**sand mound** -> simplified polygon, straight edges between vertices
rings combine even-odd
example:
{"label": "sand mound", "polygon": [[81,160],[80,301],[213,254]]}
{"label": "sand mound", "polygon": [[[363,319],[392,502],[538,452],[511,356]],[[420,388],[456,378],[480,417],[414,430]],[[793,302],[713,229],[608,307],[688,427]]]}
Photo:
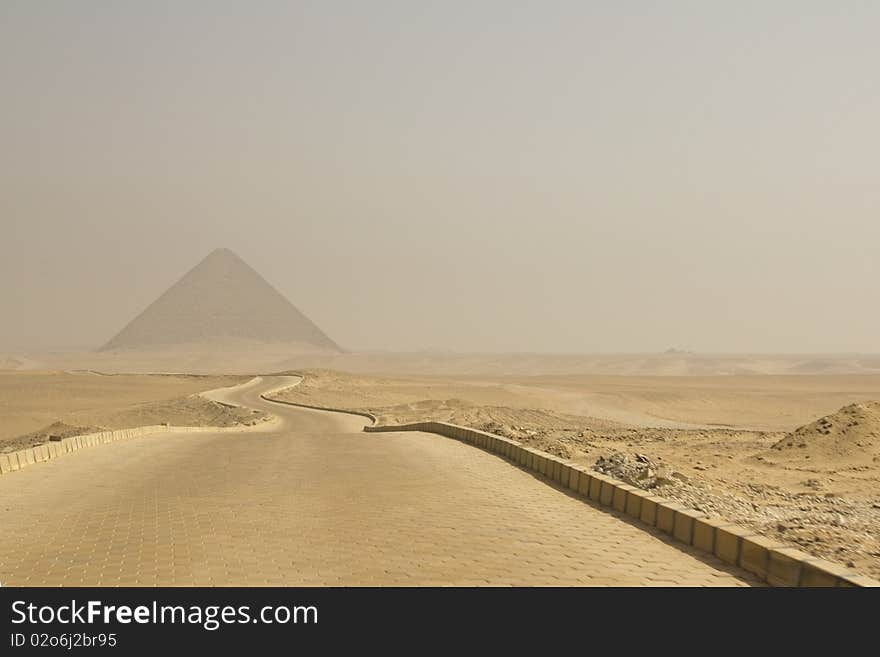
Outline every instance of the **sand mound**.
{"label": "sand mound", "polygon": [[801,427],[787,435],[772,447],[776,456],[781,456],[788,459],[810,461],[819,466],[826,462],[853,461],[877,462],[880,458],[880,401],[851,404],[834,413]]}
{"label": "sand mound", "polygon": [[118,427],[147,426],[168,423],[174,426],[193,426],[230,427],[242,425],[252,425],[269,418],[268,414],[244,408],[234,407],[195,394],[183,398],[139,404],[117,412],[106,414],[106,422],[111,426]]}

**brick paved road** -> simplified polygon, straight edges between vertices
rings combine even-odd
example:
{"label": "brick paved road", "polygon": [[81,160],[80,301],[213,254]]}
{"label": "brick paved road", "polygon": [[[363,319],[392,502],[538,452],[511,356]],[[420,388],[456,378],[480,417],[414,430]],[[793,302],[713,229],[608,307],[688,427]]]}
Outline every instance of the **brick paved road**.
{"label": "brick paved road", "polygon": [[714,559],[676,547],[665,538],[577,499],[497,457],[447,438],[421,433],[362,434],[363,419],[269,404],[258,399],[258,392],[278,385],[270,380],[236,393],[239,400],[253,407],[269,408],[285,420],[274,433],[155,435],[89,448],[0,477],[0,582],[4,585],[657,585],[747,585],[752,581]]}

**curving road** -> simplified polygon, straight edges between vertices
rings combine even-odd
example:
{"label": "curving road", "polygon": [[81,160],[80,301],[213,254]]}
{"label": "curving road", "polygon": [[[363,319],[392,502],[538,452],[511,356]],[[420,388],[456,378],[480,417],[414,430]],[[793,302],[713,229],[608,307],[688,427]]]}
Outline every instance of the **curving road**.
{"label": "curving road", "polygon": [[264,401],[259,395],[291,383],[289,379],[269,377],[219,393],[221,400],[271,412],[281,419],[258,432],[153,435],[87,449],[0,477],[0,584],[5,586],[146,585],[322,586],[395,585],[744,585],[755,583],[743,574],[578,499],[488,453],[444,437],[419,433],[361,433],[365,418],[299,408]]}

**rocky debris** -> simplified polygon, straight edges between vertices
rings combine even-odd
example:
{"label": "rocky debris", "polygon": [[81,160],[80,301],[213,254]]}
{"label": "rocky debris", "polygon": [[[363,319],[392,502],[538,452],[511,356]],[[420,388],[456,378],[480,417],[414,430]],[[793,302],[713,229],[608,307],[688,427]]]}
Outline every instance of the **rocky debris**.
{"label": "rocky debris", "polygon": [[[469,424],[482,431],[512,439],[562,458],[569,459],[574,455],[573,444],[570,439],[566,440],[557,435],[556,432],[543,429],[531,429],[525,426],[517,425],[507,425],[494,420],[479,422],[470,422]],[[558,432],[564,435],[564,428]]]}
{"label": "rocky debris", "polygon": [[731,521],[815,555],[841,563],[854,563],[857,570],[877,577],[880,571],[876,566],[880,551],[880,533],[877,519],[880,502],[852,500],[832,493],[821,493],[822,484],[813,478],[804,482],[810,492],[789,492],[772,484],[723,480],[712,483],[682,475],[660,459],[637,453],[614,452],[597,460],[592,469],[640,488],[654,490],[657,494],[712,517]]}
{"label": "rocky debris", "polygon": [[702,483],[693,482],[663,487],[659,494],[693,509],[746,526],[762,534],[799,547],[809,553],[838,562],[855,562],[857,569],[877,577],[876,557],[880,555],[880,534],[877,530],[877,512],[866,503],[818,493],[789,493],[772,486],[764,485],[729,483],[723,491]]}
{"label": "rocky debris", "polygon": [[609,457],[600,456],[593,467],[596,471],[613,477],[631,485],[647,490],[666,485],[675,485],[681,482],[686,482],[687,478],[680,473],[674,471],[667,465],[656,463],[643,454],[637,453],[630,456],[622,452],[615,452]]}

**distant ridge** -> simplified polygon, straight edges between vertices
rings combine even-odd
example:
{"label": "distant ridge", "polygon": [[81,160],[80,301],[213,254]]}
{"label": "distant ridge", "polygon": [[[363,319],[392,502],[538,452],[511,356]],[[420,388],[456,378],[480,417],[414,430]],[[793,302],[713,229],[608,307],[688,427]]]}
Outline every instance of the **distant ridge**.
{"label": "distant ridge", "polygon": [[228,249],[216,249],[134,319],[126,327],[99,350],[134,349],[201,343],[216,343],[224,340],[269,343],[297,343],[337,352],[342,349],[244,261]]}

